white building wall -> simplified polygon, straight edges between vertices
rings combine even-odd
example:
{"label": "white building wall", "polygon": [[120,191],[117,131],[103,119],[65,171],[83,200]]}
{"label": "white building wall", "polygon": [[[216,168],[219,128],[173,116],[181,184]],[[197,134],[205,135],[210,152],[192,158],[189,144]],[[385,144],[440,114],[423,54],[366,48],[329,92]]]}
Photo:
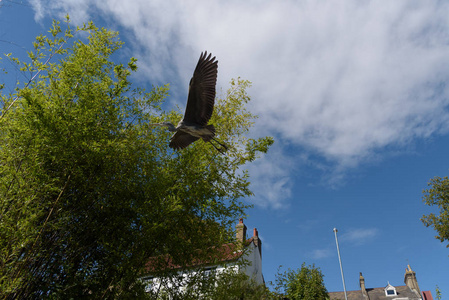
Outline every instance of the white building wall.
{"label": "white building wall", "polygon": [[[254,243],[250,243],[246,248],[244,253],[240,259],[240,262],[246,262],[241,266],[237,263],[230,263],[225,266],[221,265],[210,266],[205,269],[214,269],[215,273],[218,275],[226,270],[232,269],[243,272],[258,284],[264,284],[264,281],[262,271],[262,262],[259,250]],[[156,292],[162,287],[167,287],[170,289],[176,286],[178,286],[182,291],[184,283],[188,281],[190,277],[197,275],[197,272],[192,270],[186,271],[182,270],[178,272],[178,276],[174,280],[174,282],[161,282],[161,278],[154,278],[150,276],[144,277],[141,279],[147,284],[146,291],[149,292],[151,291]]]}
{"label": "white building wall", "polygon": [[[176,277],[174,277],[169,281],[166,279],[162,279],[157,277],[147,276],[141,279],[146,285],[145,292],[158,292],[158,290],[165,288],[171,289],[177,286],[181,291],[185,288],[183,286],[188,282],[190,278],[193,278],[198,275],[198,272],[193,270],[185,271],[182,270],[178,272]],[[216,275],[218,275],[226,270],[232,270],[238,271],[239,267],[235,264],[230,264],[225,266],[221,265],[211,266],[205,268],[202,272],[209,269],[213,270]],[[162,280],[167,280],[166,282],[162,282]]]}

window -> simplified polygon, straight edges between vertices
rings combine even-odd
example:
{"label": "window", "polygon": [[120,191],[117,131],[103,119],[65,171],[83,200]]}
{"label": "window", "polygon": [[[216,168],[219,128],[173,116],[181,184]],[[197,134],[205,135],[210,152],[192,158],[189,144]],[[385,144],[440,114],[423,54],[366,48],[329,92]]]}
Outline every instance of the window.
{"label": "window", "polygon": [[396,289],[396,288],[388,283],[388,284],[385,288],[385,292],[386,296],[397,296]]}
{"label": "window", "polygon": [[151,291],[153,287],[153,277],[149,276],[145,277],[144,277],[141,279],[145,286],[145,292],[147,292],[147,293]]}
{"label": "window", "polygon": [[214,267],[209,267],[204,269],[204,273],[203,273],[205,277],[209,277],[212,273],[213,274],[216,268]]}

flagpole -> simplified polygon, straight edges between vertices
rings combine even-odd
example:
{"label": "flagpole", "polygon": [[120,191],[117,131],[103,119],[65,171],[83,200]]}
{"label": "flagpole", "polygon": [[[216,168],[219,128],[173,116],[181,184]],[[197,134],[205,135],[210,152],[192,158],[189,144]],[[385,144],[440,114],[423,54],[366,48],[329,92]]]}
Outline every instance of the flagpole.
{"label": "flagpole", "polygon": [[335,237],[337,249],[338,257],[340,266],[341,274],[343,285],[344,290],[345,300],[347,300],[347,295],[346,290],[344,277],[343,272],[342,264],[340,254],[339,246],[338,242],[337,233],[338,230],[335,227],[333,230],[334,234],[335,232]]}

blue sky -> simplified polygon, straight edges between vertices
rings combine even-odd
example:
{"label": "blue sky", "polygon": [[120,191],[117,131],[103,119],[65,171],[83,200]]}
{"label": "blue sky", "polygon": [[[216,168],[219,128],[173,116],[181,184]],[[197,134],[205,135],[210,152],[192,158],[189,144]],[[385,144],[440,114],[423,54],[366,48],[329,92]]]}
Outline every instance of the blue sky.
{"label": "blue sky", "polygon": [[449,68],[449,3],[444,1],[399,0],[395,1],[326,0],[308,1],[189,1],[109,0],[13,1],[1,0],[0,5],[0,50],[23,56],[37,34],[46,33],[52,18],[61,19],[68,12],[75,24],[92,20],[99,25],[118,30],[126,45],[122,55],[124,59],[134,56],[139,59],[139,70],[134,79],[135,84],[146,87],[156,84],[171,83],[169,105],[184,107],[188,82],[201,51],[208,50],[219,59],[218,88],[226,91],[230,79],[239,76],[252,81],[250,110],[259,116],[252,133],[253,137],[272,135],[276,141],[270,152],[249,167],[254,195],[249,201],[255,205],[245,222],[250,232],[256,226],[263,241],[263,270],[266,281],[273,280],[278,267],[299,268],[302,262],[319,266],[325,275],[325,284],[329,291],[341,291],[342,286],[333,230],[337,227],[347,290],[357,290],[359,272],[363,273],[367,288],[402,284],[405,269],[408,263],[416,273],[421,290],[431,290],[435,297],[435,286],[439,285],[445,297],[449,297],[449,250],[435,238],[436,232],[423,226],[419,217],[435,210],[422,204],[422,191],[431,177],[449,175],[449,115],[449,91],[447,86]]}

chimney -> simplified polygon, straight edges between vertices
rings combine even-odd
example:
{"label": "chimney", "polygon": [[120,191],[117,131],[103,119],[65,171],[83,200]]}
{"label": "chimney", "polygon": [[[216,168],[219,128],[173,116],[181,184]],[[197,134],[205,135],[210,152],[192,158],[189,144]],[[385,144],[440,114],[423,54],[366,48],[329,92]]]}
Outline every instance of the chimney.
{"label": "chimney", "polygon": [[416,294],[420,296],[421,295],[420,291],[416,277],[416,273],[411,269],[410,265],[407,265],[407,267],[405,271],[404,279],[404,283]]}
{"label": "chimney", "polygon": [[369,296],[366,290],[364,277],[362,276],[362,272],[360,272],[359,282],[362,294],[363,295],[365,299],[369,299]]}
{"label": "chimney", "polygon": [[246,242],[246,234],[247,228],[245,224],[243,222],[243,218],[241,218],[240,217],[239,222],[236,226],[236,241],[242,245]]}
{"label": "chimney", "polygon": [[261,258],[262,256],[261,251],[262,249],[262,245],[261,247],[262,242],[258,235],[258,231],[257,228],[254,228],[253,235],[253,240],[256,246],[258,247]]}

